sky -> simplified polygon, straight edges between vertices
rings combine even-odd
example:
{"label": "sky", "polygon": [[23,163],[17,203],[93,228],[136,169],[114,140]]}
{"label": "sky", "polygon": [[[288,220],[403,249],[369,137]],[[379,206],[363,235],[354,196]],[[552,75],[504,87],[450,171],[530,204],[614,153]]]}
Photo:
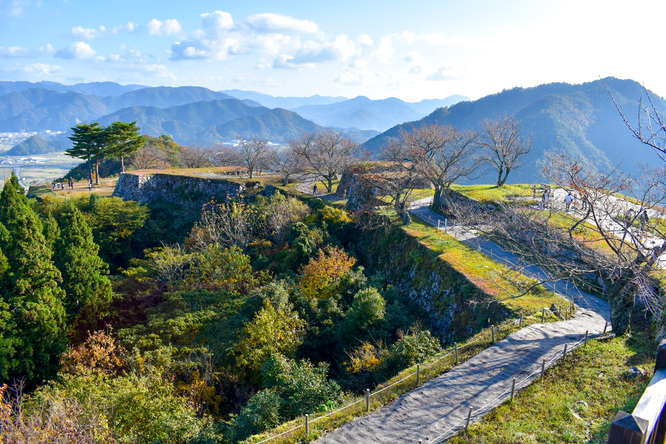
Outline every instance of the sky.
{"label": "sky", "polygon": [[259,1],[195,0],[191,1],[117,0],[0,0],[0,80],[51,81],[67,84],[103,81],[151,86],[203,86],[213,90],[242,89],[280,96],[367,96],[375,100],[394,96],[407,101],[442,98],[458,94],[474,99],[515,87],[529,87],[552,82],[583,83],[609,76],[638,81],[657,94],[666,98],[666,60],[661,52],[666,0],[602,0],[413,0]]}

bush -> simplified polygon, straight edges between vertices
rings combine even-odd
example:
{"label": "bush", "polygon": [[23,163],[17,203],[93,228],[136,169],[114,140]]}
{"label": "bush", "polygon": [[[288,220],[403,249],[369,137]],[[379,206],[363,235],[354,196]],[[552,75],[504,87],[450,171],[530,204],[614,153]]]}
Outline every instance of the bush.
{"label": "bush", "polygon": [[287,418],[291,418],[308,413],[316,412],[319,406],[330,402],[337,403],[341,400],[340,387],[336,382],[327,380],[328,365],[321,363],[316,367],[309,362],[304,360],[299,362],[291,360],[279,355],[274,355],[264,366],[262,373],[265,388],[274,388],[279,394],[282,399],[282,410]]}
{"label": "bush", "polygon": [[382,362],[379,371],[385,378],[392,376],[403,369],[411,365],[424,361],[427,357],[432,356],[441,351],[441,346],[439,340],[431,335],[430,331],[424,330],[422,331],[417,331],[402,337],[390,347],[388,354]]}
{"label": "bush", "polygon": [[280,413],[280,409],[282,400],[275,390],[269,389],[264,389],[255,394],[249,401],[247,405],[241,409],[240,413],[233,421],[227,434],[228,437],[234,442],[242,441],[251,436],[278,425],[282,420]]}

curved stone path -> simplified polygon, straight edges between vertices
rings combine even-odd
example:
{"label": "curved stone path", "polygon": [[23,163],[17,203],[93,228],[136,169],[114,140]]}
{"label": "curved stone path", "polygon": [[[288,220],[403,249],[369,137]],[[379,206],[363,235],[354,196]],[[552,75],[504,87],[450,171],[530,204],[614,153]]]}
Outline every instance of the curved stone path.
{"label": "curved stone path", "polygon": [[[575,317],[569,320],[546,324],[534,324],[520,330],[439,377],[431,380],[374,413],[351,422],[325,435],[315,442],[323,444],[358,443],[422,443],[440,443],[455,435],[465,424],[471,406],[473,423],[509,398],[514,377],[517,381],[516,390],[525,387],[539,377],[544,360],[548,368],[562,355],[566,344],[569,350],[581,343],[586,333],[595,334],[602,333],[610,316],[607,303],[564,282],[548,281],[544,285],[571,300],[578,306]],[[450,227],[447,232],[510,266],[521,264],[523,273],[542,280],[548,275],[544,270],[521,263],[520,259],[464,227]],[[438,219],[443,226],[440,216],[426,208],[427,200],[416,203],[411,210],[414,214],[436,226]]]}

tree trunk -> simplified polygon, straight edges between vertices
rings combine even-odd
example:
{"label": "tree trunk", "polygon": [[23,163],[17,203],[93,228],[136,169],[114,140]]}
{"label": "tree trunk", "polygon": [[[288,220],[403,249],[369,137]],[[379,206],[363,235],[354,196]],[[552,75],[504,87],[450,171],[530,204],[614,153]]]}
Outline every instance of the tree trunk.
{"label": "tree trunk", "polygon": [[621,335],[628,331],[631,321],[631,313],[635,304],[634,286],[630,284],[630,278],[624,272],[620,279],[612,284],[607,293],[610,310],[610,314],[612,329],[617,335]]}
{"label": "tree trunk", "polygon": [[99,159],[97,156],[95,159],[95,184],[98,185],[99,185]]}
{"label": "tree trunk", "polygon": [[502,168],[500,168],[498,172],[498,177],[496,183],[497,186],[499,187],[503,186],[505,179],[502,178],[504,172]]}
{"label": "tree trunk", "polygon": [[92,159],[88,159],[89,173],[89,182],[92,187],[93,184],[93,174]]}
{"label": "tree trunk", "polygon": [[440,209],[440,208],[446,210],[448,206],[445,199],[445,189],[439,186],[435,186],[435,192],[433,200],[432,208],[434,212]]}
{"label": "tree trunk", "polygon": [[401,219],[401,221],[404,225],[408,225],[411,223],[411,219],[409,213],[406,209],[406,203],[400,201],[400,196],[398,195],[396,202],[394,206],[395,211],[396,211]]}
{"label": "tree trunk", "polygon": [[119,172],[124,173],[125,171],[124,160],[124,156],[122,156],[120,157],[121,171]]}

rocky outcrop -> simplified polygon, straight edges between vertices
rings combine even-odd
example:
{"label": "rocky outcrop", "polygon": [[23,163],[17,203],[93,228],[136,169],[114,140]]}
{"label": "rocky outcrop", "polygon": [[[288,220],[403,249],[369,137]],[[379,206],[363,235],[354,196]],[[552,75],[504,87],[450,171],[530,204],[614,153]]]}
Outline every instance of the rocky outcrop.
{"label": "rocky outcrop", "polygon": [[202,178],[196,177],[161,174],[144,175],[128,173],[123,173],[120,177],[112,196],[147,204],[158,201],[162,201],[198,209],[204,204],[214,199],[218,202],[223,202],[235,197],[239,197],[244,190],[243,185],[223,179]]}

